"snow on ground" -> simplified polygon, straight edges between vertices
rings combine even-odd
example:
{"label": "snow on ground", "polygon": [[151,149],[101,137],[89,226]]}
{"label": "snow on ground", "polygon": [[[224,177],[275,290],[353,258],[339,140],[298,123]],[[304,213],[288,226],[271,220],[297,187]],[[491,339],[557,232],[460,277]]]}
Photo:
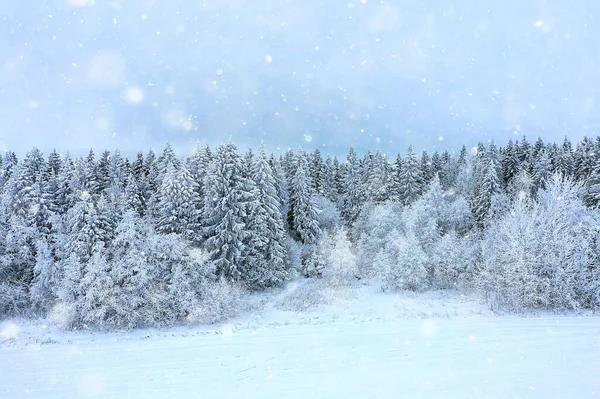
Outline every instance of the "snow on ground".
{"label": "snow on ground", "polygon": [[383,294],[370,286],[354,290],[333,290],[318,298],[312,285],[292,283],[284,291],[254,298],[262,310],[217,326],[137,330],[131,333],[61,332],[42,321],[5,321],[0,328],[0,398],[69,398],[84,397],[117,398],[401,398],[600,398],[600,317],[544,314],[526,317],[493,315],[473,298],[455,293]]}

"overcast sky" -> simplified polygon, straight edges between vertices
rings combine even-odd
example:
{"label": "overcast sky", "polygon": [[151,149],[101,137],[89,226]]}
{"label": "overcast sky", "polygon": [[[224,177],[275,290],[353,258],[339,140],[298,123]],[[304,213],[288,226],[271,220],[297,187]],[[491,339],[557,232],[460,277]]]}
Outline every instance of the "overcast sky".
{"label": "overcast sky", "polygon": [[320,147],[323,153],[342,154],[353,144],[359,152],[380,148],[390,153],[403,152],[409,142],[418,150],[449,149],[494,138],[501,144],[525,134],[532,142],[538,135],[547,140],[561,140],[566,135],[575,140],[598,134],[599,121],[600,41],[600,2],[595,0],[514,0],[492,1],[456,0],[339,1],[329,0],[26,0],[1,0],[0,5],[0,148],[23,152],[35,145],[43,150],[119,149],[128,153],[154,148],[161,149],[168,140],[183,154],[198,141],[213,145],[232,139],[242,148],[264,141],[269,150]]}

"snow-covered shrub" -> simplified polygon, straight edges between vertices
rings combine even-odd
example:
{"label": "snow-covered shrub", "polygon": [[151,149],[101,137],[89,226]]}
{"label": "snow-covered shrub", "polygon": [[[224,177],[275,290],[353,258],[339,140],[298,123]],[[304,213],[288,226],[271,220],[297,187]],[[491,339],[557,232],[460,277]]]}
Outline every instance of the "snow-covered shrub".
{"label": "snow-covered shrub", "polygon": [[393,231],[404,232],[405,228],[402,216],[403,208],[399,203],[389,201],[379,205],[368,204],[364,207],[359,218],[356,223],[355,230],[355,234],[358,238],[357,243],[357,263],[360,273],[364,277],[373,277],[378,271],[374,268],[373,259],[381,248],[383,248],[388,240],[388,235]]}
{"label": "snow-covered shrub", "polygon": [[35,309],[44,313],[52,307],[57,297],[57,288],[60,282],[60,272],[58,267],[53,258],[50,247],[45,240],[38,240],[37,245],[36,263],[33,270],[34,274],[33,280],[30,289],[30,299]]}
{"label": "snow-covered shrub", "polygon": [[76,305],[73,303],[57,302],[48,313],[48,318],[52,324],[62,329],[70,329],[77,328],[78,324],[76,322]]}
{"label": "snow-covered shrub", "polygon": [[29,304],[26,291],[24,287],[20,285],[3,282],[0,282],[0,318],[7,316],[23,315]]}
{"label": "snow-covered shrub", "polygon": [[178,318],[194,323],[206,323],[211,324],[234,316],[239,310],[240,304],[241,290],[237,284],[229,282],[222,278],[215,281],[215,265],[210,262],[206,253],[199,249],[190,250],[186,260],[175,265],[173,272],[172,284],[170,290],[173,297],[174,307],[178,313]]}
{"label": "snow-covered shrub", "polygon": [[539,191],[539,202],[534,202],[526,198],[517,200],[511,212],[488,230],[482,245],[483,269],[480,276],[479,284],[492,307],[513,310],[536,308],[544,308],[575,309],[590,303],[590,296],[581,289],[595,279],[590,276],[590,256],[592,251],[595,222],[590,210],[585,207],[579,196],[580,187],[568,180],[563,180],[556,176],[547,185],[547,189]]}
{"label": "snow-covered shrub", "polygon": [[321,275],[333,286],[346,285],[354,281],[360,277],[356,261],[356,257],[352,250],[352,246],[346,231],[343,227],[324,234],[319,245],[319,249],[325,265]]}
{"label": "snow-covered shrub", "polygon": [[340,212],[336,204],[324,196],[320,195],[314,195],[314,201],[316,206],[320,211],[318,217],[319,225],[322,231],[329,231],[333,230],[337,228],[342,225],[342,220]]}
{"label": "snow-covered shrub", "polygon": [[232,317],[239,313],[241,309],[241,299],[243,291],[237,284],[229,282],[223,279],[206,284],[202,288],[201,299],[198,307],[192,310],[186,318],[191,322],[209,324],[215,323]]}
{"label": "snow-covered shrub", "polygon": [[304,249],[304,245],[298,241],[287,235],[286,237],[285,244],[287,251],[290,263],[290,269],[292,270],[299,271],[301,268],[301,264],[302,254]]}
{"label": "snow-covered shrub", "polygon": [[278,299],[275,304],[276,309],[286,311],[295,311],[300,312],[314,309],[322,305],[335,304],[355,297],[355,292],[353,288],[349,286],[333,286],[325,279],[308,279],[298,282],[291,282],[293,289],[288,289],[284,296]]}
{"label": "snow-covered shrub", "polygon": [[389,240],[384,247],[377,254],[374,261],[375,265],[380,271],[382,279],[382,289],[395,291],[400,290],[404,290],[419,291],[424,289],[428,286],[427,257],[414,234],[410,233],[405,236],[397,233],[389,234]]}
{"label": "snow-covered shrub", "polygon": [[463,195],[457,195],[453,201],[449,205],[446,216],[447,223],[460,235],[465,235],[474,228],[475,220],[468,202]]}
{"label": "snow-covered shrub", "polygon": [[469,283],[473,275],[478,257],[478,241],[469,237],[462,237],[454,232],[450,232],[442,237],[436,244],[432,252],[430,260],[430,264],[433,271],[433,276],[432,286],[438,288],[453,288],[464,289]]}
{"label": "snow-covered shrub", "polygon": [[324,269],[326,265],[322,255],[318,250],[314,249],[307,253],[302,256],[301,263],[301,273],[306,277],[321,277]]}

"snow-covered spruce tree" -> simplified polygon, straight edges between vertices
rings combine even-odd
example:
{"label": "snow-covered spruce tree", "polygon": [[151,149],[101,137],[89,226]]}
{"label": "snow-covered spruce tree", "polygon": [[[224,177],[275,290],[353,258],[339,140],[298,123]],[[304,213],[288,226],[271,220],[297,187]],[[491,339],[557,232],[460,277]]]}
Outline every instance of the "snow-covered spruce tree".
{"label": "snow-covered spruce tree", "polygon": [[247,224],[251,242],[251,250],[249,254],[248,269],[244,279],[251,288],[260,289],[272,286],[280,283],[287,279],[289,274],[289,260],[285,243],[285,234],[284,221],[276,189],[275,180],[263,146],[261,145],[256,156],[251,172],[252,180],[254,184],[254,205],[250,210]]}
{"label": "snow-covered spruce tree", "polygon": [[[161,242],[160,237],[155,234],[150,225],[144,223],[136,213],[130,210],[125,212],[115,231],[115,237],[112,242],[107,255],[111,265],[108,275],[110,279],[109,285],[115,297],[115,301],[106,303],[107,307],[111,310],[110,317],[105,320],[105,324],[115,327],[123,327],[130,328],[143,325],[155,325],[155,318],[159,315],[154,305],[158,303],[166,304],[167,290],[165,284],[169,284],[169,271],[165,264],[149,260],[154,258],[149,243]],[[160,251],[159,246],[153,250]]]}
{"label": "snow-covered spruce tree", "polygon": [[74,207],[67,212],[67,239],[65,243],[66,247],[65,255],[67,258],[61,259],[61,267],[64,273],[61,280],[59,295],[60,300],[66,303],[72,303],[82,295],[82,293],[79,288],[79,282],[82,278],[85,265],[92,255],[92,249],[102,238],[97,210],[90,194],[86,192],[82,192]]}
{"label": "snow-covered spruce tree", "polygon": [[408,205],[416,201],[422,193],[423,187],[423,181],[421,171],[421,166],[411,146],[409,145],[406,156],[403,161],[399,177],[400,200],[403,204]]}
{"label": "snow-covered spruce tree", "polygon": [[370,155],[369,162],[364,165],[362,184],[363,188],[364,199],[370,201],[377,203],[381,203],[387,201],[391,196],[392,186],[390,168],[385,155],[378,151],[374,154]]}
{"label": "snow-covered spruce tree", "polygon": [[425,149],[422,153],[420,161],[421,168],[421,172],[423,179],[424,186],[428,186],[432,179],[433,179],[434,175],[431,158]]}
{"label": "snow-covered spruce tree", "polygon": [[44,313],[51,309],[58,297],[58,288],[61,277],[53,255],[51,248],[46,239],[38,239],[36,243],[36,248],[35,265],[33,271],[33,278],[29,292],[31,303],[35,310]]}
{"label": "snow-covered spruce tree", "polygon": [[513,141],[509,140],[507,146],[501,151],[500,160],[501,175],[502,179],[501,183],[503,188],[506,189],[510,186],[518,174],[520,169],[518,155],[515,149]]}
{"label": "snow-covered spruce tree", "polygon": [[75,300],[75,318],[73,327],[85,327],[89,326],[112,327],[118,327],[119,325],[116,321],[116,303],[119,299],[121,294],[115,285],[110,275],[111,267],[106,257],[104,243],[99,241],[93,248],[92,255],[84,267],[83,275],[79,283],[79,292],[82,294]]}
{"label": "snow-covered spruce tree", "polygon": [[217,147],[215,155],[204,181],[205,191],[202,222],[205,241],[204,245],[211,261],[215,263],[217,275],[228,280],[238,280],[246,272],[245,253],[245,243],[248,237],[245,221],[247,217],[246,210],[246,204],[249,200],[246,189],[247,185],[243,176],[243,161],[235,145],[230,142],[228,144]]}
{"label": "snow-covered spruce tree", "polygon": [[35,228],[24,224],[22,219],[16,215],[7,218],[8,223],[4,232],[3,251],[0,255],[0,282],[3,284],[0,287],[5,293],[0,294],[0,314],[11,315],[24,314],[29,308],[29,289],[34,277],[34,269],[36,261],[35,256],[35,243],[37,239],[37,233]]}
{"label": "snow-covered spruce tree", "polygon": [[360,173],[360,165],[355,151],[353,147],[350,147],[346,158],[345,173],[345,180],[343,192],[343,204],[341,212],[348,226],[352,226],[358,217],[361,211],[363,194]]}
{"label": "snow-covered spruce tree", "polygon": [[338,197],[337,202],[339,206],[341,210],[343,207],[344,196],[346,188],[346,169],[345,165],[341,164],[337,158],[338,157],[333,157],[333,166],[335,186],[335,191]]}
{"label": "snow-covered spruce tree", "polygon": [[287,215],[287,208],[289,204],[289,192],[288,183],[280,161],[276,159],[272,154],[269,160],[269,164],[272,170],[275,185],[276,193],[280,203],[280,207],[282,211],[282,215]]}
{"label": "snow-covered spruce tree", "polygon": [[574,167],[575,179],[581,182],[585,182],[591,174],[595,164],[597,156],[595,150],[593,141],[589,137],[584,137],[581,142],[577,144],[574,154]]}
{"label": "snow-covered spruce tree", "polygon": [[156,226],[158,232],[165,234],[175,233],[180,234],[189,239],[194,240],[199,240],[199,226],[198,222],[201,200],[195,187],[195,182],[185,166],[181,165],[176,169],[174,165],[169,164],[165,175],[162,180],[160,188],[160,200],[159,207],[160,211]]}
{"label": "snow-covered spruce tree", "polygon": [[194,188],[197,193],[198,198],[202,198],[204,192],[203,189],[203,182],[209,166],[212,156],[210,148],[207,146],[202,146],[198,143],[193,155],[187,159],[186,165],[194,181]]}
{"label": "snow-covered spruce tree", "polygon": [[126,159],[121,155],[119,150],[115,150],[111,156],[109,161],[108,168],[108,187],[113,187],[114,190],[122,191],[125,186],[128,172]]}
{"label": "snow-covered spruce tree", "polygon": [[472,210],[477,224],[480,229],[484,229],[488,223],[488,218],[492,202],[492,197],[499,192],[500,188],[498,177],[498,173],[495,162],[493,157],[490,157],[484,162],[485,168],[480,171],[482,179],[476,188],[472,202]]}
{"label": "snow-covered spruce tree", "polygon": [[10,151],[4,155],[2,162],[2,166],[0,169],[0,189],[3,189],[5,184],[11,176],[14,169],[18,164],[18,159],[15,153]]}
{"label": "snow-covered spruce tree", "polygon": [[536,163],[533,167],[532,186],[532,194],[535,195],[537,194],[538,190],[542,190],[546,188],[546,185],[550,180],[552,176],[550,160],[546,151],[542,150],[542,151],[538,156]]}
{"label": "snow-covered spruce tree", "polygon": [[320,177],[321,179],[319,185],[320,185],[323,196],[335,204],[338,204],[338,195],[336,187],[336,178],[334,165],[332,157],[328,155],[323,163],[321,172]]}
{"label": "snow-covered spruce tree", "polygon": [[320,151],[317,147],[309,157],[309,159],[307,163],[311,182],[311,186],[315,193],[322,194],[324,193],[321,184],[322,178],[323,164],[324,162]]}
{"label": "snow-covered spruce tree", "polygon": [[139,215],[137,216],[143,217],[146,213],[146,198],[143,192],[141,187],[143,184],[139,182],[133,174],[129,174],[127,178],[125,189],[125,195],[126,209],[135,211]]}
{"label": "snow-covered spruce tree", "polygon": [[307,162],[304,155],[300,153],[297,158],[297,168],[292,179],[292,183],[290,189],[290,206],[288,218],[292,229],[302,243],[309,244],[315,244],[320,236],[321,232],[318,222],[319,209],[317,209],[310,184],[307,167]]}
{"label": "snow-covered spruce tree", "polygon": [[565,177],[574,177],[574,165],[573,150],[571,142],[566,136],[559,151],[558,171]]}

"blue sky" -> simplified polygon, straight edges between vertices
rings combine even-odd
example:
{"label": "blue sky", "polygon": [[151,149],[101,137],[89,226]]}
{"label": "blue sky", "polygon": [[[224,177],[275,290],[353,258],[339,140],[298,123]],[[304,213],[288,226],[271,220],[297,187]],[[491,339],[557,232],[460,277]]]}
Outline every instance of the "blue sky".
{"label": "blue sky", "polygon": [[525,134],[529,139],[561,140],[566,135],[575,140],[598,134],[599,121],[600,39],[600,2],[589,0],[418,1],[230,0],[120,0],[5,0],[0,8],[0,149],[10,149],[21,153],[36,145],[46,152],[54,148],[76,152],[90,148],[119,148],[127,154],[152,147],[159,149],[169,140],[183,156],[197,141],[213,145],[232,139],[241,147],[256,146],[262,139],[271,151],[302,147],[307,150],[319,147],[324,153],[343,154],[351,144],[361,153],[368,149],[381,149],[392,154],[412,143],[416,150],[451,149],[494,138],[501,144]]}

